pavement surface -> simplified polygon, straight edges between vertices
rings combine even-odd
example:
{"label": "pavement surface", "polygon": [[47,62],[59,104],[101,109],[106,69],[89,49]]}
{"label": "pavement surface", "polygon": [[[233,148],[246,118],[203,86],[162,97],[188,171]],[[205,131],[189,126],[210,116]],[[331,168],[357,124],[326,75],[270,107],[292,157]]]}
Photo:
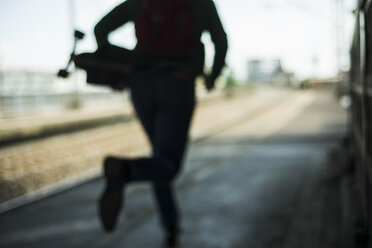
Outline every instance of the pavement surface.
{"label": "pavement surface", "polygon": [[[191,143],[183,172],[175,183],[182,216],[182,231],[180,247],[216,248],[228,247],[244,248],[283,247],[287,248],[350,247],[343,223],[342,178],[344,168],[339,158],[341,140],[346,132],[346,114],[339,106],[330,92],[321,90],[302,94],[274,106],[254,118],[245,118],[226,129],[221,130]],[[159,225],[156,210],[148,184],[131,185],[127,188],[125,209],[120,216],[118,228],[112,235],[102,232],[97,215],[96,203],[104,184],[100,178],[50,197],[4,213],[0,215],[0,247],[35,247],[39,248],[50,247],[154,247],[162,247],[162,231]]]}
{"label": "pavement surface", "polygon": [[[101,111],[89,111],[82,109],[68,116],[63,112],[54,114],[54,119],[49,116],[37,118],[30,122],[28,117],[22,116],[8,122],[23,123],[21,127],[14,125],[5,125],[10,134],[24,134],[40,128],[44,134],[46,125],[50,131],[58,131],[63,126],[64,133],[44,136],[0,148],[0,213],[5,210],[24,203],[64,189],[101,175],[101,165],[104,158],[108,155],[127,156],[132,157],[141,155],[146,156],[149,152],[149,146],[141,127],[135,118],[122,113],[122,117],[128,116],[127,120],[112,123],[106,119],[107,115],[100,116]],[[305,92],[266,88],[253,91],[240,91],[229,97],[218,95],[208,99],[204,98],[199,102],[195,112],[191,134],[193,140],[202,139],[240,123],[256,117],[279,103],[296,101],[300,98],[309,99],[311,96]],[[85,128],[86,122],[93,124],[97,118],[105,121],[105,125],[95,127]],[[71,123],[75,123],[79,128],[78,130],[71,129]],[[116,112],[113,108],[109,115]],[[117,116],[119,112],[117,106],[116,111]],[[52,123],[58,123],[55,127]]]}

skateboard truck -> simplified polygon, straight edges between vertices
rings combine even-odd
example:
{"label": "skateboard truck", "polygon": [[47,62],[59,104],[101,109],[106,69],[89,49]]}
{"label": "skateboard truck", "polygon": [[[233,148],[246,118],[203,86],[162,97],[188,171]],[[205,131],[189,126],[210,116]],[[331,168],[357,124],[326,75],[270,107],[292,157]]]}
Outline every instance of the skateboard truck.
{"label": "skateboard truck", "polygon": [[120,47],[110,44],[100,47],[94,52],[89,52],[76,54],[77,43],[84,38],[85,34],[75,29],[74,38],[73,49],[66,67],[58,72],[58,77],[64,78],[68,78],[70,74],[69,69],[72,63],[75,65],[75,68],[84,70],[86,73],[86,80],[88,84],[110,87],[115,90],[122,90],[126,88],[128,84],[129,77],[133,69],[132,62],[132,51],[122,47]]}
{"label": "skateboard truck", "polygon": [[74,36],[73,49],[66,67],[64,69],[60,69],[57,74],[59,76],[57,77],[66,78],[70,75],[69,68],[70,66],[73,61],[73,58],[77,55],[75,54],[78,41],[82,40],[85,36],[86,35],[82,32],[78,30],[75,30],[74,32]]}

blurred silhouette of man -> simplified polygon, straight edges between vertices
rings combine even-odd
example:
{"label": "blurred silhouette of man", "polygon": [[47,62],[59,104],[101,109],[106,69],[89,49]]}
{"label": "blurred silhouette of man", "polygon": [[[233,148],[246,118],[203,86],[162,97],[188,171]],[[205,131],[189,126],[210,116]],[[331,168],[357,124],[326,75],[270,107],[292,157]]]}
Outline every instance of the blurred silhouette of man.
{"label": "blurred silhouette of man", "polygon": [[[152,155],[146,158],[129,159],[109,156],[104,160],[104,174],[106,182],[106,186],[99,201],[99,213],[105,231],[114,231],[116,220],[124,201],[122,191],[126,184],[131,182],[146,181],[152,182],[162,225],[165,231],[167,244],[169,248],[176,245],[180,222],[177,205],[173,194],[172,183],[181,166],[188,140],[188,133],[195,103],[195,95],[194,82],[197,75],[204,75],[207,89],[213,89],[216,80],[224,66],[227,49],[227,38],[216,9],[212,0],[127,0],[116,7],[99,21],[95,28],[95,35],[99,49],[109,44],[108,37],[109,33],[128,22],[134,22],[137,40],[137,44],[134,50],[134,71],[130,81],[130,86],[132,101],[137,115],[148,137],[152,147]],[[215,46],[215,53],[213,67],[208,75],[204,74],[204,47],[200,37],[204,31],[208,31]]]}

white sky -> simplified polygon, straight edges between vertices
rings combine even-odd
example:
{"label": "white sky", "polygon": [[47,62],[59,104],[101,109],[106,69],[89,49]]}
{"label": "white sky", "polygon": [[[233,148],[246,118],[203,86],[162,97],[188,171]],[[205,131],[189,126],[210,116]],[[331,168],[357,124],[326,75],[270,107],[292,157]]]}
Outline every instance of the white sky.
{"label": "white sky", "polygon": [[[285,69],[296,73],[299,79],[313,75],[321,77],[332,76],[336,71],[336,59],[335,0],[214,0],[229,38],[228,64],[239,78],[246,78],[247,60],[259,58],[281,59]],[[51,70],[56,71],[65,65],[72,46],[72,26],[70,18],[69,3],[74,1],[76,6],[76,27],[87,34],[86,39],[79,46],[79,51],[94,50],[95,46],[93,34],[93,28],[96,22],[113,7],[122,0],[0,0],[0,67],[7,69],[16,68]],[[344,0],[343,50],[344,60],[343,64],[347,67],[347,55],[354,23],[354,18],[350,11],[355,7],[356,0]],[[128,26],[116,32],[111,38],[113,42],[132,48],[135,44],[133,27]],[[211,56],[213,50],[208,39],[202,39],[207,41],[207,53]]]}

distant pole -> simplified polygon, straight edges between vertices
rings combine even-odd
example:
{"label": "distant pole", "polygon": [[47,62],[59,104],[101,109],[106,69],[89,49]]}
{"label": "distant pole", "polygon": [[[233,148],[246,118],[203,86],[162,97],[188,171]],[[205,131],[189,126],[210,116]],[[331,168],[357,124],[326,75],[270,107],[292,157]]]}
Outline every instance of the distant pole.
{"label": "distant pole", "polygon": [[[71,31],[71,37],[74,37],[74,33],[76,29],[76,8],[75,1],[77,0],[68,0],[69,19]],[[74,82],[75,89],[73,93],[72,102],[72,108],[79,108],[81,104],[80,94],[78,84],[79,83],[75,72],[72,75],[73,84]]]}
{"label": "distant pole", "polygon": [[344,7],[344,0],[335,0],[335,12],[336,10],[335,16],[336,18],[335,23],[336,21],[335,26],[336,50],[337,71],[338,76],[340,76],[340,72],[342,72],[344,65],[343,61],[344,59]]}
{"label": "distant pole", "polygon": [[318,57],[314,54],[311,61],[312,67],[312,77],[317,78],[318,74],[317,72],[317,68],[319,61]]}
{"label": "distant pole", "polygon": [[76,13],[75,0],[68,0],[69,10],[69,18],[71,30],[74,32],[74,31],[76,27]]}

